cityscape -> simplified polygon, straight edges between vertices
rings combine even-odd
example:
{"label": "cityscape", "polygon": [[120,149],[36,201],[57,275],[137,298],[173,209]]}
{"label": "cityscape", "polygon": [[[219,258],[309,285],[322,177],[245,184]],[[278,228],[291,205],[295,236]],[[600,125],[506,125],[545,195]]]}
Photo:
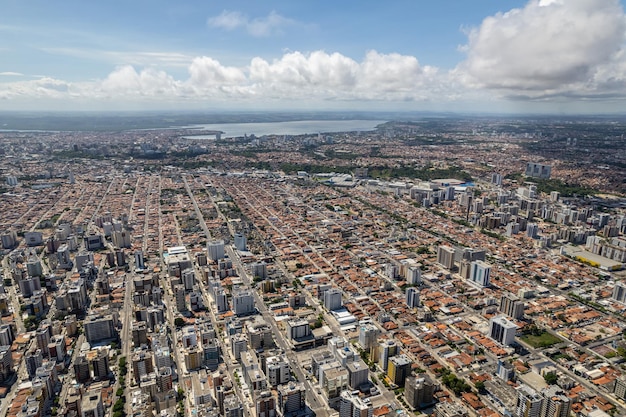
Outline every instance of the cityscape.
{"label": "cityscape", "polygon": [[414,1],[196,0],[0,1],[0,417],[626,417],[626,0],[472,0]]}
{"label": "cityscape", "polygon": [[[179,416],[504,416],[626,416],[626,275],[625,120],[617,118],[498,117],[366,114],[347,121],[353,130],[332,132],[333,120],[308,118],[318,132],[234,135],[204,127],[162,125],[161,116],[145,116],[155,126],[130,128],[112,116],[99,128],[89,131],[82,126],[103,123],[83,115],[41,118],[36,130],[0,131],[2,282],[0,290],[0,413],[3,417],[68,416],[120,417]],[[267,130],[278,129],[274,114],[257,119]],[[4,123],[25,123],[21,118],[4,115]],[[236,123],[232,131],[254,126]]]}

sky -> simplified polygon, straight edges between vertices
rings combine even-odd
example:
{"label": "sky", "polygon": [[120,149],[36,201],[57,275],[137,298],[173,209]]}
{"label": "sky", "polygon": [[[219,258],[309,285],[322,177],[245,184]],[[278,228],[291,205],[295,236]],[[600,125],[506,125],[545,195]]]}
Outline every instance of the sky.
{"label": "sky", "polygon": [[431,111],[510,113],[618,113],[626,111],[626,18],[623,0],[452,0],[427,1],[407,0],[304,0],[224,1],[192,0],[177,2],[160,0],[88,1],[0,0],[0,110],[257,110],[310,110]]}

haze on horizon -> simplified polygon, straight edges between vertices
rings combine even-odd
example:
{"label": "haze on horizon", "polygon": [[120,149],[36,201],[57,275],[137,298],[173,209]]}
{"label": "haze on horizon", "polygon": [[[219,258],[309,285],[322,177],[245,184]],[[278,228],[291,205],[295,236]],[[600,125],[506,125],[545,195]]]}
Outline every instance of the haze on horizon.
{"label": "haze on horizon", "polygon": [[298,110],[431,111],[513,113],[618,113],[626,110],[625,0],[514,0],[507,2],[453,0],[437,2],[392,1],[305,2],[271,1],[187,2],[181,5],[159,0],[152,2],[47,2],[27,3],[10,0],[3,3],[3,21],[0,25],[0,110]]}

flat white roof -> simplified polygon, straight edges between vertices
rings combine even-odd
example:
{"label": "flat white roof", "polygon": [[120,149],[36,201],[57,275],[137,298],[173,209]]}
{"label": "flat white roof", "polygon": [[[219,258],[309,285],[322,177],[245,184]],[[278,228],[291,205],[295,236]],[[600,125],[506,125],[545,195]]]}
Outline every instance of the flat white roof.
{"label": "flat white roof", "polygon": [[174,246],[176,247],[171,247],[167,249],[168,255],[173,255],[187,253],[187,250],[185,246]]}

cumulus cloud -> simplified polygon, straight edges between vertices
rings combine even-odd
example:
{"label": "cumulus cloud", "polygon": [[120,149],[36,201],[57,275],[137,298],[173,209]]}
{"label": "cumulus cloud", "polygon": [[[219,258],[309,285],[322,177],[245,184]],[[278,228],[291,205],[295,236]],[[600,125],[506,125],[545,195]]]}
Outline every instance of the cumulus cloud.
{"label": "cumulus cloud", "polygon": [[257,37],[264,37],[281,34],[282,35],[284,28],[294,25],[298,22],[294,20],[283,16],[274,11],[271,12],[265,17],[250,18],[240,12],[224,10],[220,15],[212,17],[207,20],[207,24],[211,27],[229,30],[233,30],[243,28],[251,35]]}
{"label": "cumulus cloud", "polygon": [[178,96],[181,90],[181,83],[175,80],[165,72],[149,68],[137,72],[134,67],[128,65],[117,68],[104,79],[95,86],[95,90],[108,97],[149,96]]}
{"label": "cumulus cloud", "polygon": [[397,54],[385,54],[370,50],[360,62],[337,52],[314,51],[310,53],[290,52],[272,61],[256,57],[243,67],[228,66],[209,56],[196,57],[188,64],[188,78],[176,79],[166,72],[150,67],[140,69],[130,65],[118,66],[104,79],[88,82],[66,83],[59,80],[44,79],[13,83],[10,92],[12,96],[17,94],[53,97],[72,97],[104,99],[136,99],[140,100],[152,98],[197,101],[207,100],[224,101],[232,100],[263,101],[348,101],[353,100],[376,101],[427,101],[437,99],[454,99],[459,87],[445,73],[441,73],[435,68],[421,65],[415,57]]}
{"label": "cumulus cloud", "polygon": [[623,51],[626,29],[626,17],[618,0],[531,0],[524,7],[485,18],[480,26],[469,31],[468,42],[463,48],[468,58],[458,66],[454,73],[468,85],[496,90],[505,94],[527,97],[547,97],[562,94],[588,94],[601,93],[602,85],[615,77],[623,79]]}
{"label": "cumulus cloud", "polygon": [[47,98],[64,99],[73,97],[76,92],[75,86],[71,83],[50,77],[41,77],[37,79],[0,84],[0,98],[5,99],[12,99],[21,98],[32,99]]}

